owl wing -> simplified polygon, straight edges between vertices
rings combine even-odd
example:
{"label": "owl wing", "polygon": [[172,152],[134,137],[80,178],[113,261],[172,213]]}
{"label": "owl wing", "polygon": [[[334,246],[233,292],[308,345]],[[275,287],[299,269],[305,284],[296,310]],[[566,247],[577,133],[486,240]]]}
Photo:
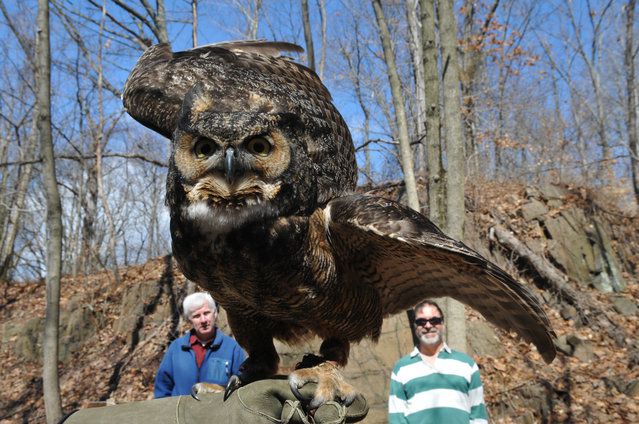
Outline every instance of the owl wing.
{"label": "owl wing", "polygon": [[[184,99],[188,91],[198,82],[215,81],[219,76],[219,69],[206,66],[219,61],[233,62],[240,66],[249,66],[258,67],[263,63],[270,63],[270,71],[274,73],[295,69],[295,76],[305,75],[305,82],[310,83],[330,97],[326,89],[315,75],[308,72],[302,72],[303,67],[279,55],[281,51],[302,52],[302,48],[292,43],[259,41],[237,41],[211,44],[180,52],[172,52],[170,45],[166,43],[154,45],[148,48],[139,59],[126,82],[122,98],[125,109],[135,119],[144,125],[170,139],[176,126]],[[277,65],[282,68],[278,72]]]}
{"label": "owl wing", "polygon": [[446,296],[454,298],[478,311],[491,323],[506,330],[513,330],[526,340],[535,344],[538,350],[548,363],[556,356],[553,340],[556,336],[539,302],[527,288],[513,279],[505,272],[462,243],[449,238],[424,216],[393,201],[362,195],[352,195],[331,200],[325,209],[329,238],[338,265],[350,281],[374,286],[379,294],[384,315],[393,314],[409,308],[424,298]]}

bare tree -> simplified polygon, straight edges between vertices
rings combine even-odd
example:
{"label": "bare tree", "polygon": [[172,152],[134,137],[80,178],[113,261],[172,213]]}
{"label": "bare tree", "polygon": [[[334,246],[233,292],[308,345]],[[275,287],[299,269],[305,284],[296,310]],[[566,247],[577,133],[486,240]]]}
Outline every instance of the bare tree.
{"label": "bare tree", "polygon": [[576,53],[580,56],[587,70],[592,85],[595,107],[591,114],[595,120],[596,129],[598,140],[602,153],[602,166],[600,167],[599,177],[607,184],[611,184],[614,180],[614,174],[610,144],[607,136],[606,121],[607,111],[604,105],[604,95],[601,84],[601,77],[598,65],[600,57],[600,41],[601,37],[602,23],[607,12],[613,4],[613,0],[608,0],[599,11],[595,11],[591,6],[590,2],[587,2],[587,12],[589,19],[592,40],[588,52],[583,37],[582,28],[578,25],[571,5],[567,4],[566,9],[570,24],[573,29]]}
{"label": "bare tree", "polygon": [[428,188],[429,218],[437,225],[442,226],[445,222],[445,177],[442,162],[442,151],[440,109],[440,84],[438,64],[438,52],[436,38],[435,0],[420,0],[420,15],[422,35],[423,51],[425,118],[425,131],[428,161]]}
{"label": "bare tree", "polygon": [[[165,4],[165,0],[155,0],[155,7],[148,0],[139,0],[135,3],[130,1],[116,0],[98,1],[100,0],[86,0],[95,10],[102,11],[103,7],[106,7],[107,32],[112,39],[116,39],[130,48],[144,49],[154,43],[169,43]],[[74,15],[87,27],[100,28],[102,17],[95,17],[91,14],[91,10],[69,11],[69,7],[65,2],[55,1],[55,6],[70,15]],[[123,13],[127,18],[123,19],[119,13]]]}
{"label": "bare tree", "polygon": [[[465,237],[463,231],[465,215],[465,160],[461,111],[461,101],[459,63],[457,51],[457,29],[453,6],[453,0],[440,0],[438,4],[438,19],[440,31],[442,62],[444,107],[442,117],[445,130],[447,168],[446,189],[446,233],[456,239],[461,240]],[[464,305],[448,297],[447,302],[446,313],[448,317],[447,334],[447,339],[452,346],[461,351],[466,351],[466,330],[464,312]]]}
{"label": "bare tree", "polygon": [[370,153],[370,147],[368,141],[370,137],[370,130],[371,112],[370,107],[365,99],[364,90],[362,64],[362,52],[358,21],[354,22],[354,47],[352,52],[347,48],[346,43],[340,42],[340,51],[346,61],[348,68],[348,76],[354,88],[357,101],[364,115],[363,131],[363,136],[364,144],[356,149],[364,149],[364,166],[358,168],[362,172],[369,182],[373,183]]}
{"label": "bare tree", "polygon": [[626,7],[626,33],[624,55],[624,64],[626,72],[627,102],[627,127],[633,188],[636,204],[639,205],[639,138],[637,132],[637,101],[636,90],[635,67],[634,63],[635,59],[634,34],[634,13],[636,4],[636,0],[628,0]]}
{"label": "bare tree", "polygon": [[[33,155],[35,140],[35,121],[32,114],[32,104],[28,104],[24,99],[30,99],[33,88],[28,81],[35,72],[35,61],[34,40],[27,35],[27,31],[14,22],[2,0],[0,0],[0,11],[5,19],[8,26],[23,51],[26,62],[23,66],[22,72],[29,76],[18,83],[17,87],[6,87],[8,95],[3,95],[0,101],[13,113],[0,113],[0,120],[2,127],[0,138],[0,161],[6,162],[10,154],[10,145],[17,146],[18,150],[17,170],[6,167],[0,169],[0,226],[0,281],[8,279],[15,263],[15,243],[22,226],[23,211],[25,204],[27,190],[32,178],[33,164]],[[31,128],[31,132],[27,132],[24,128]],[[30,120],[32,125],[27,125]]]}
{"label": "bare tree", "polygon": [[[55,10],[68,34],[76,44],[80,53],[78,59],[62,61],[61,67],[77,79],[78,126],[83,136],[74,144],[72,140],[73,136],[68,136],[68,144],[76,153],[75,161],[81,168],[81,177],[72,179],[66,187],[77,185],[77,190],[73,195],[79,198],[81,207],[78,211],[82,236],[78,238],[70,237],[69,243],[72,248],[66,250],[85,273],[100,267],[111,267],[114,277],[118,281],[118,261],[128,261],[126,250],[131,249],[132,243],[119,237],[128,218],[119,214],[121,210],[114,213],[110,208],[116,193],[106,188],[105,179],[110,171],[105,159],[114,155],[108,152],[110,139],[115,131],[119,130],[118,124],[123,112],[120,107],[114,111],[105,109],[120,93],[112,88],[122,86],[122,81],[112,82],[106,77],[112,74],[104,66],[109,63],[109,54],[121,54],[123,50],[113,50],[114,39],[118,46],[127,46],[132,33],[136,33],[135,44],[128,47],[136,50],[149,44],[168,39],[164,5],[162,0],[151,6],[149,2],[131,3],[104,0],[100,2],[92,1],[89,9],[72,9],[68,3],[54,2]],[[140,242],[153,244],[155,238],[141,237]],[[152,41],[144,34],[145,30],[151,32],[151,37],[159,37]],[[137,156],[146,160],[152,155],[145,153]],[[149,246],[141,251],[151,252],[156,251],[153,247]],[[86,179],[85,184],[75,184],[81,179]],[[193,21],[197,25],[196,14]],[[68,124],[68,128],[78,128]],[[155,161],[155,165],[165,166]],[[87,32],[94,37],[87,37]],[[89,86],[84,82],[90,80]],[[105,48],[108,43],[111,47]]]}
{"label": "bare tree", "polygon": [[524,55],[520,46],[525,36],[531,17],[533,5],[527,9],[524,15],[520,20],[522,24],[514,31],[510,31],[512,12],[515,2],[510,1],[505,9],[507,16],[502,30],[500,39],[495,41],[498,45],[495,61],[497,65],[496,100],[497,111],[496,124],[494,131],[495,176],[498,178],[503,177],[509,177],[509,171],[514,172],[516,162],[512,157],[505,161],[505,152],[509,150],[513,152],[517,151],[516,146],[520,152],[525,151],[523,144],[516,135],[510,133],[513,129],[514,102],[510,94],[513,88],[509,85],[514,76],[519,72],[517,63]]}
{"label": "bare tree", "polygon": [[[102,204],[107,221],[110,234],[108,245],[111,258],[111,269],[116,283],[120,282],[116,249],[116,236],[113,216],[110,210],[109,202],[104,189],[103,178],[103,169],[102,165],[103,157],[103,147],[106,143],[108,139],[108,133],[105,127],[105,123],[103,77],[104,70],[103,63],[103,44],[102,39],[106,17],[106,5],[102,6],[102,18],[100,22],[100,28],[98,36],[98,49],[97,54],[98,70],[96,91],[98,96],[98,122],[93,124],[94,130],[94,137],[95,168],[97,187],[97,192]],[[161,21],[165,24],[164,17]]]}
{"label": "bare tree", "polygon": [[304,35],[306,47],[307,61],[308,67],[313,70],[316,71],[315,62],[315,56],[311,26],[309,13],[308,0],[301,0],[302,19],[304,31]]}
{"label": "bare tree", "polygon": [[327,47],[326,43],[327,37],[327,25],[326,4],[325,0],[317,0],[319,12],[320,12],[321,31],[320,36],[321,44],[321,48],[320,59],[317,71],[321,80],[324,76],[324,72],[326,61],[326,53]]}
{"label": "bare tree", "polygon": [[246,21],[246,28],[244,34],[247,39],[255,39],[257,38],[259,23],[259,17],[262,6],[262,0],[233,0],[233,4],[237,7]]}
{"label": "bare tree", "polygon": [[22,97],[20,91],[28,91],[25,85],[21,84],[16,98],[3,99],[6,105],[14,110],[15,116],[11,117],[0,113],[2,124],[0,132],[0,160],[5,161],[9,158],[9,144],[17,146],[18,150],[17,164],[14,169],[8,166],[0,169],[0,196],[2,200],[0,204],[0,281],[8,280],[15,263],[15,245],[18,234],[22,227],[23,212],[27,196],[27,191],[32,179],[34,165],[32,161],[35,141],[34,137],[35,129],[28,133],[24,129],[27,125],[28,120],[32,120],[31,107],[25,109],[19,103],[18,98]]}
{"label": "bare tree", "polygon": [[426,106],[424,73],[423,50],[421,23],[419,16],[419,0],[410,0],[406,2],[406,12],[410,35],[409,40],[410,51],[413,62],[415,90],[415,138],[420,142],[416,145],[415,152],[415,166],[417,173],[423,174],[426,172],[425,139],[424,135],[425,131],[425,110]]}
{"label": "bare tree", "polygon": [[415,210],[420,211],[419,199],[417,192],[413,166],[413,160],[407,121],[400,80],[397,71],[393,49],[391,43],[391,36],[386,21],[380,0],[372,0],[372,3],[378,26],[379,34],[384,54],[384,59],[386,63],[389,82],[391,89],[393,104],[395,111],[395,118],[399,134],[399,146],[402,170],[403,170],[408,205]]}
{"label": "bare tree", "polygon": [[[20,222],[26,198],[27,189],[31,181],[32,170],[34,165],[29,163],[18,165],[17,181],[15,188],[6,205],[0,206],[0,223],[2,226],[0,229],[0,281],[6,280],[12,267],[13,267],[15,242],[19,231],[21,227]],[[31,157],[32,146],[34,140],[32,134],[29,134],[23,147],[20,151],[19,161],[28,161]],[[7,185],[9,180],[4,173],[0,173],[3,178],[3,182]],[[8,194],[8,187],[1,187],[0,193]],[[20,138],[20,131],[15,131],[15,134]],[[5,157],[4,153],[0,157]],[[21,140],[17,140],[19,144]],[[7,146],[8,142],[4,144]]]}
{"label": "bare tree", "polygon": [[465,0],[463,10],[463,37],[464,45],[460,78],[461,76],[464,113],[464,120],[465,136],[468,156],[475,156],[476,146],[476,127],[475,94],[474,92],[479,71],[484,59],[484,46],[486,41],[487,35],[499,4],[501,0],[494,0],[489,7],[484,20],[478,32],[474,31],[474,24],[477,8],[474,0]]}
{"label": "bare tree", "polygon": [[49,0],[39,0],[37,17],[38,27],[36,46],[36,111],[37,129],[43,160],[43,180],[46,188],[47,204],[47,235],[46,306],[43,345],[43,393],[47,423],[52,424],[58,423],[62,415],[58,369],[58,339],[60,287],[62,248],[62,236],[61,203],[57,183],[51,126],[51,67],[49,17]]}
{"label": "bare tree", "polygon": [[553,84],[557,84],[556,79],[560,80],[568,86],[568,91],[567,96],[569,100],[572,129],[574,133],[572,143],[577,155],[576,159],[579,167],[582,171],[582,177],[587,180],[591,179],[589,170],[588,159],[588,151],[586,137],[583,129],[586,118],[582,104],[587,101],[580,92],[568,72],[564,71],[556,59],[549,44],[545,40],[540,40],[540,45],[544,52],[545,56],[554,78]]}
{"label": "bare tree", "polygon": [[[143,11],[136,8],[129,3],[122,0],[110,0],[117,6],[138,22],[140,26],[144,27],[150,30],[159,43],[168,43],[169,41],[167,26],[165,5],[164,0],[156,0],[155,8],[146,0],[140,0]],[[124,29],[129,33],[136,34],[132,28],[128,28],[109,14],[107,15],[115,24]],[[89,0],[90,3],[100,10],[106,5],[100,5],[96,0]],[[135,38],[148,46],[149,41],[138,36]]]}
{"label": "bare tree", "polygon": [[191,0],[192,24],[192,46],[194,47],[198,46],[197,45],[198,17],[198,0]]}

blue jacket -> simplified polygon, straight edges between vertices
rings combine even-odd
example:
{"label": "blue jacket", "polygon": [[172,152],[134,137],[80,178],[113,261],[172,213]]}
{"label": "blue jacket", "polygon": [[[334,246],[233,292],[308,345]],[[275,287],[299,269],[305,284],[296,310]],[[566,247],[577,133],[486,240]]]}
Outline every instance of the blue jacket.
{"label": "blue jacket", "polygon": [[195,383],[204,382],[226,386],[231,375],[237,374],[240,366],[247,356],[234,339],[226,335],[217,328],[215,338],[206,352],[204,360],[199,369],[196,363],[195,354],[189,342],[191,331],[172,341],[161,363],[155,380],[154,397],[158,398],[172,396],[187,395],[191,393],[191,388]]}

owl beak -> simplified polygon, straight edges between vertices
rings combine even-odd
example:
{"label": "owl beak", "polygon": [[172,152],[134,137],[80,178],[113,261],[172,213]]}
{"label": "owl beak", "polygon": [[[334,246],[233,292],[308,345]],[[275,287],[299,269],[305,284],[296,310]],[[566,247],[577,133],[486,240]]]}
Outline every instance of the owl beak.
{"label": "owl beak", "polygon": [[225,152],[224,166],[225,168],[225,176],[228,183],[232,184],[235,180],[237,167],[236,164],[236,153],[234,147],[228,147]]}

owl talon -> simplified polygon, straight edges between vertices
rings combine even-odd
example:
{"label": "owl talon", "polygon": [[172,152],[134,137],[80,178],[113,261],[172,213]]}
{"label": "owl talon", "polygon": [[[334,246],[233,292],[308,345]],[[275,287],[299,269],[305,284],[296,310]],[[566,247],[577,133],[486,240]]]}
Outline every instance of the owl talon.
{"label": "owl talon", "polygon": [[200,401],[201,400],[198,395],[198,392],[196,388],[197,385],[193,385],[191,389],[191,397],[198,401]]}
{"label": "owl talon", "polygon": [[[318,408],[322,405],[331,400],[338,400],[346,406],[350,406],[358,394],[354,387],[345,381],[338,368],[334,363],[327,361],[318,365],[307,368],[300,368],[289,375],[289,385],[296,398],[306,405],[308,405],[308,409],[313,410]],[[312,399],[307,398],[302,395],[299,389],[309,382],[315,382],[317,385]]]}
{"label": "owl talon", "polygon": [[242,386],[242,382],[238,376],[234,375],[229,379],[229,381],[225,388],[223,400],[226,401],[229,396],[236,390],[240,387]]}
{"label": "owl talon", "polygon": [[201,382],[193,385],[191,389],[191,396],[195,399],[199,401],[201,400],[199,395],[203,393],[222,393],[223,387],[219,385],[210,383],[205,383]]}
{"label": "owl talon", "polygon": [[291,390],[296,398],[302,402],[302,403],[306,403],[310,400],[305,398],[304,397],[299,390],[302,386],[297,386],[299,385],[290,383],[290,378],[289,376],[289,381]]}

